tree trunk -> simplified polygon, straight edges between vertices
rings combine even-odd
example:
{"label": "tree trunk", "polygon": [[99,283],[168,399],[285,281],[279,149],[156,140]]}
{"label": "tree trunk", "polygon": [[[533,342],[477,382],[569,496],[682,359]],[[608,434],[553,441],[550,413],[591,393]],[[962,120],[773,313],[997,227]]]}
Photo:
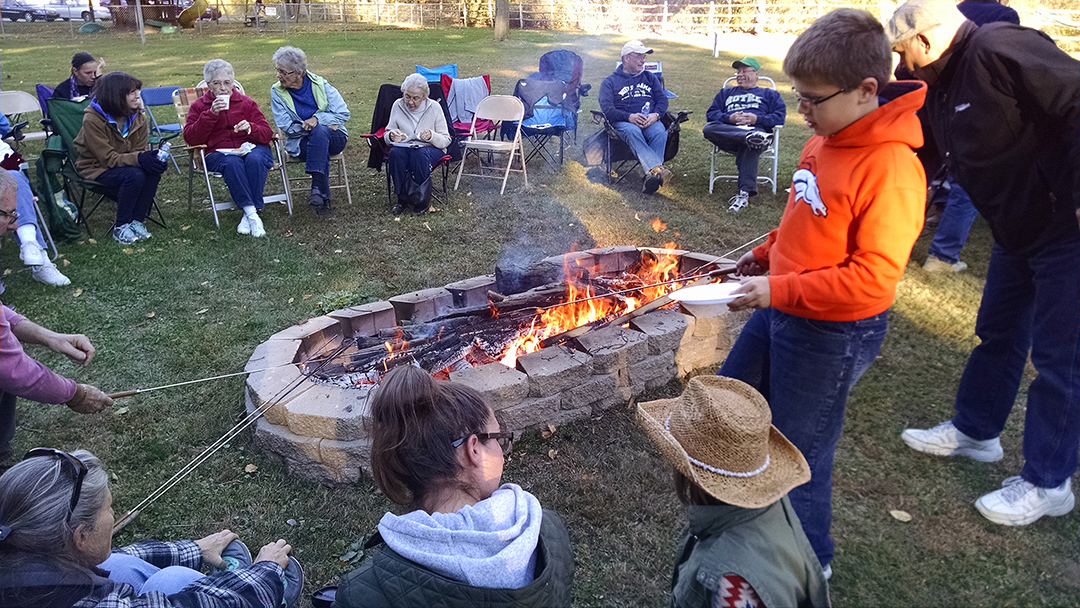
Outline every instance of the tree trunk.
{"label": "tree trunk", "polygon": [[509,0],[495,0],[494,35],[495,39],[500,41],[505,40],[509,37],[509,12],[510,14]]}

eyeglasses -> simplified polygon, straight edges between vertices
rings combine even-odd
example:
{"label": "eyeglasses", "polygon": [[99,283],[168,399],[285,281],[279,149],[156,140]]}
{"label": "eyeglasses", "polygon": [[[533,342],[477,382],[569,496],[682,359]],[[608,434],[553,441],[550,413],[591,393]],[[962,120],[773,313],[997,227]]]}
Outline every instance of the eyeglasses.
{"label": "eyeglasses", "polygon": [[423,95],[419,95],[413,96],[415,95],[404,94],[403,98],[408,101],[417,102],[421,101],[425,98]]}
{"label": "eyeglasses", "polygon": [[298,73],[297,71],[286,71],[279,68],[276,71],[277,75],[280,76],[288,77],[294,75]]}
{"label": "eyeglasses", "polygon": [[795,92],[795,99],[797,106],[805,102],[808,106],[815,107],[839,95],[848,91],[848,89],[843,88],[832,94],[824,97],[813,98],[800,96],[797,91],[793,87],[792,91]]}
{"label": "eyeglasses", "polygon": [[506,432],[486,433],[482,432],[480,433],[472,433],[454,441],[451,445],[455,448],[460,447],[469,436],[476,435],[480,441],[486,441],[492,439],[496,439],[501,448],[504,456],[508,455],[511,451],[515,437],[515,433],[511,432]]}
{"label": "eyeglasses", "polygon": [[0,210],[0,217],[7,218],[7,220],[13,222],[17,220],[20,216],[17,211],[6,211]]}
{"label": "eyeglasses", "polygon": [[24,460],[36,457],[59,457],[61,461],[71,465],[76,474],[76,481],[71,498],[69,511],[65,522],[70,522],[72,516],[75,508],[77,506],[83,481],[88,472],[86,465],[76,458],[64,451],[52,448],[33,448],[25,454]]}

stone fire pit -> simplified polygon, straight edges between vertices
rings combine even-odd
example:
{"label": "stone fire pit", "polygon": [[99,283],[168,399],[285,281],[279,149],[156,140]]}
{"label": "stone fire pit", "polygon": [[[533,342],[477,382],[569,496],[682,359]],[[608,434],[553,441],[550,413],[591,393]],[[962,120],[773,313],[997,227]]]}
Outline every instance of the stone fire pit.
{"label": "stone fire pit", "polygon": [[[347,388],[306,380],[297,365],[319,350],[345,337],[370,336],[406,323],[422,323],[461,308],[484,305],[496,281],[494,274],[401,295],[388,300],[339,310],[278,332],[256,348],[245,369],[254,370],[282,366],[248,375],[244,400],[249,413],[269,401],[277,401],[256,424],[256,439],[263,448],[284,459],[291,473],[332,485],[355,482],[368,467],[370,442],[362,427],[376,385]],[[472,386],[486,396],[504,430],[521,431],[591,416],[700,367],[711,366],[723,360],[749,314],[724,312],[703,318],[682,310],[656,310],[631,321],[628,327],[607,327],[591,331],[568,345],[553,346],[518,357],[516,370],[495,362],[450,373],[451,380]],[[585,267],[593,275],[621,272],[640,258],[641,250],[631,246],[592,249],[549,258],[540,262],[551,268],[563,268],[568,255],[576,267]],[[678,251],[680,273],[685,273],[715,260],[715,256]],[[293,391],[284,390],[299,382]]]}

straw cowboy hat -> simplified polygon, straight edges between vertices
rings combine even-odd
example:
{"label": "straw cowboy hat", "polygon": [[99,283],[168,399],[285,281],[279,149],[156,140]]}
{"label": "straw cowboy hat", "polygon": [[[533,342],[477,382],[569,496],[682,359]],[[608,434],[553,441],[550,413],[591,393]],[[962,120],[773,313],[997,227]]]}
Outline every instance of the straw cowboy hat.
{"label": "straw cowboy hat", "polygon": [[639,421],[668,461],[689,479],[718,500],[745,508],[760,508],[776,502],[791,489],[810,480],[811,476],[807,462],[799,450],[771,424],[771,411],[763,396],[750,386],[738,380],[717,376],[699,376],[692,379],[680,398],[644,402],[638,406]]}

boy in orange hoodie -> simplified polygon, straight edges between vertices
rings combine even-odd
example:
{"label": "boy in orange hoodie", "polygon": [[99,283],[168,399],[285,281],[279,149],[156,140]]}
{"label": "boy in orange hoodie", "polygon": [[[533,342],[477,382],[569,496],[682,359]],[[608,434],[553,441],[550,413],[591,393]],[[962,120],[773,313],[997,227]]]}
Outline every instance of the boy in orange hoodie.
{"label": "boy in orange hoodie", "polygon": [[924,143],[916,112],[924,103],[926,85],[914,82],[888,83],[891,66],[890,46],[881,24],[869,12],[840,8],[815,21],[792,45],[782,65],[794,85],[798,109],[815,134],[804,146],[779,228],[737,262],[741,275],[770,275],[750,279],[736,292],[747,294],[728,305],[733,310],[756,308],[718,373],[753,385],[770,402],[775,426],[799,448],[809,462],[812,480],[790,491],[790,500],[827,576],[831,574],[831,477],[834,452],[841,432],[848,392],[878,354],[887,328],[887,314],[913,245],[922,228],[926,182],[923,170],[913,151]]}

